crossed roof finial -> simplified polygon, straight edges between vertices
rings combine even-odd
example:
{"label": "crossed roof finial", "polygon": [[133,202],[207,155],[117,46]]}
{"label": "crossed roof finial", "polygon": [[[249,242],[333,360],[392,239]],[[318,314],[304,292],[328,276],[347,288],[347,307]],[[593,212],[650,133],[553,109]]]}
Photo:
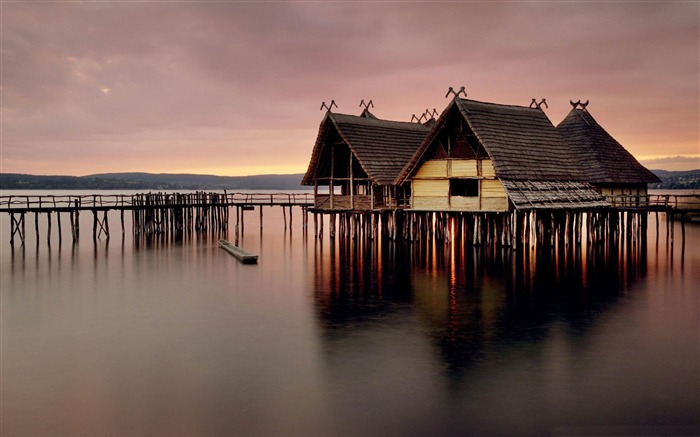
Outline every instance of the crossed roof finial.
{"label": "crossed roof finial", "polygon": [[432,110],[426,109],[426,111],[424,113],[425,118],[428,120],[431,118],[433,118],[438,115],[438,113],[434,107]]}
{"label": "crossed roof finial", "polygon": [[424,113],[419,117],[414,114],[412,115],[411,122],[414,122],[414,120],[418,123],[422,123],[424,118],[427,119],[427,117],[425,113]]}
{"label": "crossed roof finial", "polygon": [[362,107],[364,107],[367,111],[369,107],[374,107],[372,100],[369,100],[369,101],[365,103],[364,99],[360,102],[359,106]]}
{"label": "crossed roof finial", "polygon": [[547,108],[548,108],[548,104],[546,103],[546,99],[542,98],[540,102],[538,103],[534,97],[529,107],[531,108],[535,107],[533,108],[541,109],[542,104],[543,105]]}
{"label": "crossed roof finial", "polygon": [[450,94],[453,94],[455,99],[456,98],[461,94],[463,94],[465,98],[467,97],[467,93],[465,89],[465,86],[461,86],[459,90],[460,91],[455,91],[453,87],[449,87],[449,88],[445,96],[446,99]]}
{"label": "crossed roof finial", "polygon": [[582,110],[586,111],[586,108],[589,103],[589,100],[585,100],[587,101],[584,103],[581,102],[581,100],[579,100],[575,102],[571,100],[570,99],[570,103],[575,110],[578,106],[580,106]]}
{"label": "crossed roof finial", "polygon": [[327,110],[327,112],[331,112],[331,111],[334,106],[337,108],[338,106],[333,99],[330,104],[331,105],[327,105],[325,101],[323,102],[322,103],[320,110],[323,110],[325,107]]}

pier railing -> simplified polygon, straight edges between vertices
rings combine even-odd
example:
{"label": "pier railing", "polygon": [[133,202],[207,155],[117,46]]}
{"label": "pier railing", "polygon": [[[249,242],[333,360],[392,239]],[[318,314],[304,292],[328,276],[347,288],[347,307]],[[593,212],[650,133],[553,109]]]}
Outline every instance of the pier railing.
{"label": "pier railing", "polygon": [[700,211],[700,194],[649,194],[645,195],[622,195],[606,196],[606,198],[611,204],[613,208],[628,209],[640,209],[657,210],[676,211],[680,212],[685,211]]}
{"label": "pier railing", "polygon": [[[40,212],[82,210],[131,209],[151,206],[204,206],[208,205],[229,206],[253,206],[264,205],[305,206],[314,207],[314,193],[218,193],[204,192],[182,193],[159,193],[128,194],[58,195],[18,195],[0,196],[0,212]],[[635,208],[655,210],[700,211],[700,194],[650,194],[646,195],[618,195],[606,197],[614,208]],[[323,209],[322,200],[328,202],[328,196],[318,195],[316,201],[316,207]],[[343,196],[335,196],[336,203],[343,204]],[[365,202],[359,202],[363,207]]]}
{"label": "pier railing", "polygon": [[147,207],[151,205],[160,207],[169,205],[176,206],[203,206],[207,205],[230,206],[247,206],[272,205],[295,206],[313,206],[314,198],[312,193],[224,193],[195,192],[191,193],[149,193],[125,195],[121,194],[67,195],[20,195],[0,196],[0,212],[39,212],[81,210],[131,209]]}

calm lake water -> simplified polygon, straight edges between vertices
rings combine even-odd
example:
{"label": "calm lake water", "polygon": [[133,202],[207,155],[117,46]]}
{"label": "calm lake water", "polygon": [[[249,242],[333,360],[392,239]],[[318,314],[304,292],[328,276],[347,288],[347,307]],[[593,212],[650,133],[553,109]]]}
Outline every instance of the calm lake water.
{"label": "calm lake water", "polygon": [[242,246],[260,255],[259,265],[243,265],[217,247],[217,236],[198,235],[189,241],[135,245],[129,230],[122,239],[118,214],[111,215],[112,239],[92,242],[92,214],[81,214],[81,241],[73,246],[65,215],[63,219],[63,243],[57,243],[55,216],[51,245],[46,244],[46,215],[41,216],[41,237],[35,244],[33,215],[28,217],[26,246],[9,247],[9,216],[0,217],[2,436],[295,436],[700,435],[700,225],[686,224],[686,244],[682,246],[680,224],[676,223],[674,246],[667,242],[663,215],[657,242],[653,214],[646,246],[616,251],[587,250],[559,254],[543,251],[488,250],[452,243],[373,243],[315,238],[302,230],[300,210],[295,209],[293,229],[284,231],[281,208],[265,208],[262,235],[256,211],[247,213]]}

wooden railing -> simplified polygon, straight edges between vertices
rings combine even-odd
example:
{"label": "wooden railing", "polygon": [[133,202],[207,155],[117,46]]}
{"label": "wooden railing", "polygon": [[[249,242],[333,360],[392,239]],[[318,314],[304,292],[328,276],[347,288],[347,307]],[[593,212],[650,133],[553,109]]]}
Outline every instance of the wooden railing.
{"label": "wooden railing", "polygon": [[[313,193],[226,193],[194,192],[192,193],[154,193],[132,194],[56,195],[18,195],[0,196],[0,212],[39,211],[109,209],[130,209],[147,207],[151,205],[195,206],[214,205],[248,205],[253,206],[264,205],[313,206],[318,209],[330,209],[330,195],[326,194],[313,196]],[[700,211],[700,194],[650,194],[646,195],[618,195],[606,197],[614,208],[631,208],[686,211]],[[399,207],[393,198],[391,204],[377,202],[371,206],[371,195],[355,195],[352,204],[355,210],[364,210]],[[334,195],[333,210],[351,210],[350,196]]]}
{"label": "wooden railing", "polygon": [[372,209],[371,199],[371,195],[356,195],[352,196],[346,195],[333,195],[332,206],[330,196],[325,194],[323,195],[316,195],[314,204],[315,208],[322,210],[343,210],[368,211]]}
{"label": "wooden railing", "polygon": [[614,208],[632,208],[666,210],[689,211],[700,211],[700,194],[649,194],[645,195],[623,195],[605,196]]}
{"label": "wooden railing", "polygon": [[312,206],[314,202],[313,193],[226,193],[194,192],[192,193],[149,193],[125,195],[121,194],[67,195],[20,195],[0,196],[0,212],[38,211],[108,209],[132,209],[152,205],[194,206],[205,205],[249,205],[253,206],[268,205]]}

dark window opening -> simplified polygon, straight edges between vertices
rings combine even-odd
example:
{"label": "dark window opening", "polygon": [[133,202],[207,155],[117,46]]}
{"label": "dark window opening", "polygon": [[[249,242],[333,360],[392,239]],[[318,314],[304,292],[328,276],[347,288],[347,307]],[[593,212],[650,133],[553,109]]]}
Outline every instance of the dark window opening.
{"label": "dark window opening", "polygon": [[450,196],[473,197],[478,197],[479,193],[478,185],[478,179],[450,179]]}

